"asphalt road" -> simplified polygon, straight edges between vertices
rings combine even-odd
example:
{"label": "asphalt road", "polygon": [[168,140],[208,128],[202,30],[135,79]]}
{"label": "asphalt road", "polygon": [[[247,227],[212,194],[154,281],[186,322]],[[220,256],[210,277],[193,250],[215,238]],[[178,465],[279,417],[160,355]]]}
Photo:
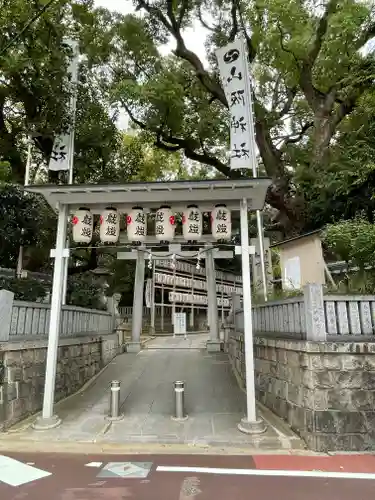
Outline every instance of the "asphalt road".
{"label": "asphalt road", "polygon": [[[375,456],[340,457],[270,456],[254,456],[148,455],[103,455],[28,453],[4,453],[0,457],[0,500],[120,500],[124,499],[149,500],[245,500],[373,500],[375,492]],[[295,477],[296,471],[307,470],[309,474],[336,475],[340,477]],[[18,486],[14,483],[32,478],[34,474],[47,475]],[[170,467],[186,467],[186,471],[168,471]],[[369,474],[371,478],[357,479],[361,473]],[[121,477],[117,474],[135,475],[139,477]],[[284,477],[276,476],[278,470],[283,470]],[[351,478],[343,477],[353,473],[358,476]],[[107,465],[116,461],[117,465]],[[167,471],[159,470],[163,466]]]}

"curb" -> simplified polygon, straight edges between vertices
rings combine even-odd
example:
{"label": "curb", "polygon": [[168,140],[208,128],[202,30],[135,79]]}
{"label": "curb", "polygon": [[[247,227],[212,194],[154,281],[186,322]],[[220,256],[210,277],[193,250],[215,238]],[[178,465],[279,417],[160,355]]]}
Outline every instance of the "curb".
{"label": "curb", "polygon": [[258,455],[317,456],[328,456],[324,453],[316,453],[305,450],[262,450],[258,448],[222,447],[218,446],[198,445],[151,444],[120,444],[85,442],[33,442],[26,440],[0,441],[0,452],[15,452],[52,453],[79,454],[83,454],[134,455],[223,455],[239,456],[237,455],[251,456]]}

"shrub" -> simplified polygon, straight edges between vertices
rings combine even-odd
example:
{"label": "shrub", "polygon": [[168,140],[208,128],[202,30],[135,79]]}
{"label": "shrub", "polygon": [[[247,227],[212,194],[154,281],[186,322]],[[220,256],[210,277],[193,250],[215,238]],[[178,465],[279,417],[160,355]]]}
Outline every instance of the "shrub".
{"label": "shrub", "polygon": [[10,291],[14,293],[15,300],[19,300],[33,302],[42,302],[46,296],[49,290],[49,286],[38,280],[30,278],[2,277],[0,277],[0,289],[5,289]]}

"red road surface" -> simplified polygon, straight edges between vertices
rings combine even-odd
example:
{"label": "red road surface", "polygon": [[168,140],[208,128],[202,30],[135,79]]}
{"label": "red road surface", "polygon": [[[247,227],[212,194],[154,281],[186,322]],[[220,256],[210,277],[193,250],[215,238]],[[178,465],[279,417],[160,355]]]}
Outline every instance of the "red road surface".
{"label": "red road surface", "polygon": [[[83,455],[20,453],[2,453],[4,455],[52,473],[52,475],[17,487],[8,485],[0,481],[0,500],[120,500],[124,499],[153,500],[256,500],[373,500],[375,493],[375,457],[370,455],[349,455],[328,457],[279,455],[275,456],[268,455],[251,457],[241,456],[165,455],[160,456],[122,455]],[[343,473],[352,472],[362,472],[374,474],[373,480],[290,477],[276,477],[209,474],[177,472],[158,472],[156,466],[172,466],[272,470],[314,470]],[[97,478],[101,469],[85,467],[88,462],[102,462],[103,466],[109,462],[153,462],[152,468],[147,478]],[[3,474],[0,467],[0,479]]]}

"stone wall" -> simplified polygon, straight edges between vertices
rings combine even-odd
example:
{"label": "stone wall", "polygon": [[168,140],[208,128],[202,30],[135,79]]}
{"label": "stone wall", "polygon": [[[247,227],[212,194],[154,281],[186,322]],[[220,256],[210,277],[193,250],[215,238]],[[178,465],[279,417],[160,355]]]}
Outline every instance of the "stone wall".
{"label": "stone wall", "polygon": [[[42,409],[47,350],[47,340],[39,340],[37,341],[12,342],[0,343],[0,430],[4,430],[27,416]],[[61,339],[58,350],[58,360],[57,364],[55,402],[72,394],[78,390],[116,356],[119,351],[119,339],[117,334],[102,336],[91,336],[65,339]]]}
{"label": "stone wall", "polygon": [[[375,450],[375,342],[331,342],[319,343],[307,341],[273,339],[256,337],[254,343],[256,396],[258,400],[288,422],[291,427],[303,438],[310,449],[322,452],[338,450],[355,451]],[[245,377],[244,349],[243,336],[230,336],[228,351],[234,369],[243,381]]]}

